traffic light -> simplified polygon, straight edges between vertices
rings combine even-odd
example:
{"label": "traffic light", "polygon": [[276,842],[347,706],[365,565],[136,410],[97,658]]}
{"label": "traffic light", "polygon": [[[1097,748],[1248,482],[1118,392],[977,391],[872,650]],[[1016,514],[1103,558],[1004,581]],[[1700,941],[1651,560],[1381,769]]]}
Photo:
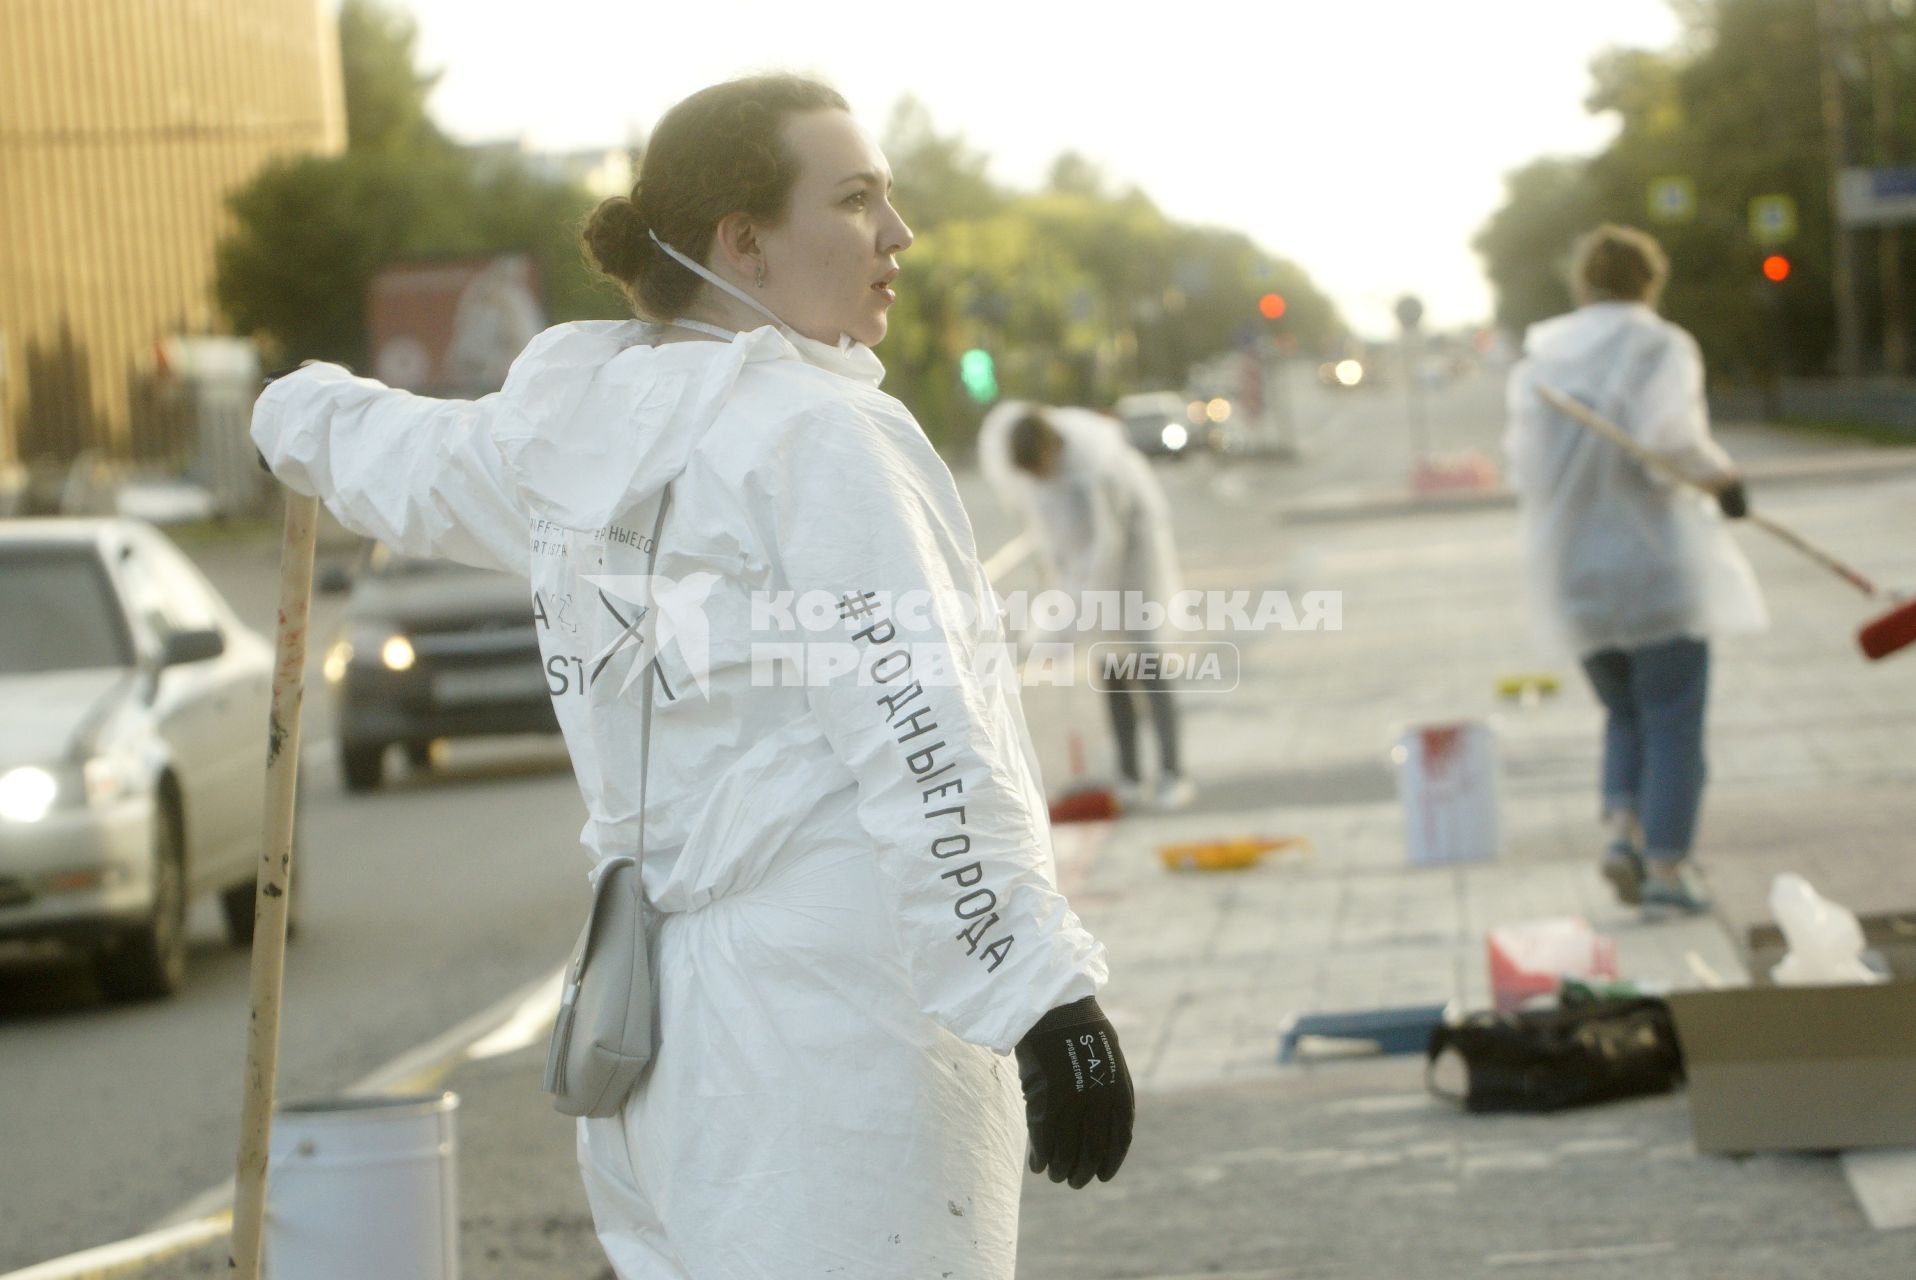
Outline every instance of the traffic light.
{"label": "traffic light", "polygon": [[1773,283],[1781,283],[1789,278],[1792,270],[1792,264],[1789,258],[1781,254],[1770,254],[1764,258],[1761,267],[1764,278]]}
{"label": "traffic light", "polygon": [[1267,292],[1259,298],[1258,307],[1261,315],[1267,320],[1276,321],[1282,318],[1287,310],[1287,304],[1283,296],[1275,292]]}
{"label": "traffic light", "polygon": [[995,400],[998,395],[998,385],[995,373],[995,363],[990,353],[982,348],[973,348],[964,352],[960,358],[959,371],[962,384],[971,398],[982,404]]}

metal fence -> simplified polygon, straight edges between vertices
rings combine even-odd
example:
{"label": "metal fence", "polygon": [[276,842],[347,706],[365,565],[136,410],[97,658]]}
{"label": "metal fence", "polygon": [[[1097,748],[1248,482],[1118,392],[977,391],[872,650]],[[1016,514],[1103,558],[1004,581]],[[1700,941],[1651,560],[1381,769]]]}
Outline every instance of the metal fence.
{"label": "metal fence", "polygon": [[1799,422],[1859,425],[1907,434],[1912,444],[1916,444],[1916,380],[1878,380],[1786,379],[1769,388],[1735,388],[1712,392],[1709,398],[1712,418],[1719,421]]}

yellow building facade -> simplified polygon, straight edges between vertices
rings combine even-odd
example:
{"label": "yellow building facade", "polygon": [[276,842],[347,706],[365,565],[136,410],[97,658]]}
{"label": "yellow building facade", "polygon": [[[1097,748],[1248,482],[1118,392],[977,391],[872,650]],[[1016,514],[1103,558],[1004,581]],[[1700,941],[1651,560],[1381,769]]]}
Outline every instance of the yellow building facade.
{"label": "yellow building facade", "polygon": [[232,225],[225,200],[275,158],[344,150],[345,122],[334,6],[326,0],[0,0],[0,408],[0,465],[64,461],[90,450],[107,459],[177,458],[186,447],[158,346],[167,335],[223,332],[213,293],[216,244]]}

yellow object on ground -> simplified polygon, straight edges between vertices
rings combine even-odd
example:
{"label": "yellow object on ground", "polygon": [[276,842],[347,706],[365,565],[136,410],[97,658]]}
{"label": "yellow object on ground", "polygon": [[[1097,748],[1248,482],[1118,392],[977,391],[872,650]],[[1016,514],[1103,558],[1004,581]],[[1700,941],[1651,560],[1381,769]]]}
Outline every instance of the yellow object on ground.
{"label": "yellow object on ground", "polygon": [[1166,867],[1172,870],[1234,870],[1247,868],[1255,864],[1268,853],[1281,850],[1309,851],[1311,845],[1307,836],[1280,836],[1276,837],[1238,837],[1209,841],[1165,845],[1160,847],[1160,856]]}
{"label": "yellow object on ground", "polygon": [[1497,679],[1496,688],[1500,696],[1509,699],[1556,694],[1560,689],[1560,678],[1552,673],[1529,673],[1504,676]]}

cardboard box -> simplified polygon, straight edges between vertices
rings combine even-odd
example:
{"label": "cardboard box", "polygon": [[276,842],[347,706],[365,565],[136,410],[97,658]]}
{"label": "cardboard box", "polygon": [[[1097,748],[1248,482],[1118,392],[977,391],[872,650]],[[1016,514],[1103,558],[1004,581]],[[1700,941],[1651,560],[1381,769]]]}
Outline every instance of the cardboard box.
{"label": "cardboard box", "polygon": [[1759,987],[1674,993],[1669,998],[1685,1060],[1693,1135],[1698,1150],[1715,1153],[1814,1151],[1916,1145],[1916,980],[1901,978],[1882,984],[1832,987]]}

